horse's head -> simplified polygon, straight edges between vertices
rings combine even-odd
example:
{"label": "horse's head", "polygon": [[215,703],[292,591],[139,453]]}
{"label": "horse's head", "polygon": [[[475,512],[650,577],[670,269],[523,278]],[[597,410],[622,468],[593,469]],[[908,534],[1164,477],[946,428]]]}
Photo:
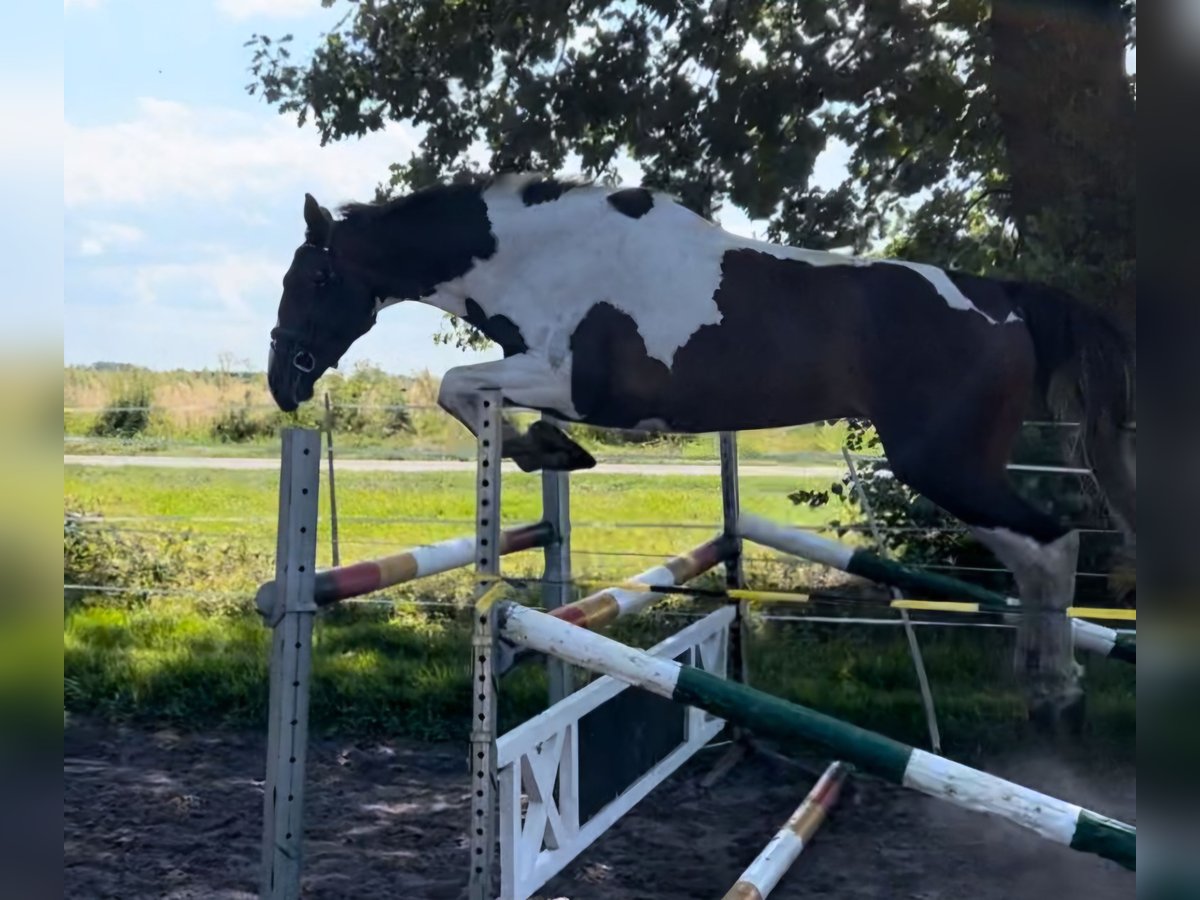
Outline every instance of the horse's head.
{"label": "horse's head", "polygon": [[305,195],[304,214],[306,228],[305,241],[295,252],[292,263],[283,279],[283,292],[278,311],[276,328],[272,329],[267,383],[280,410],[291,411],[313,397],[315,381],[330,367],[335,367],[348,348],[374,325],[376,316],[376,292],[360,270],[340,259],[335,242],[336,227],[332,215],[310,195]]}

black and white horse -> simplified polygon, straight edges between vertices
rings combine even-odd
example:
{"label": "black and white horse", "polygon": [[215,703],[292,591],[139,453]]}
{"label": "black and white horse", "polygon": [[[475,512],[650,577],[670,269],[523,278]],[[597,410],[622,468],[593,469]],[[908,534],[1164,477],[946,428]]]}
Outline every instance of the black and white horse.
{"label": "black and white horse", "polygon": [[[590,425],[690,433],[782,427],[844,417],[868,417],[877,428],[895,476],[969,525],[1017,576],[1023,592],[1063,591],[1073,570],[1078,536],[1023,501],[1008,483],[1005,467],[1034,390],[1066,396],[1083,420],[1088,458],[1107,500],[1130,534],[1135,525],[1130,423],[1133,419],[1131,352],[1113,326],[1060,292],[1044,286],[975,277],[917,263],[861,258],[772,244],[732,235],[660,193],[521,175],[430,188],[385,203],[347,205],[336,220],[309,195],[305,199],[306,236],[287,273],[271,346],[269,389],[284,411],[312,397],[315,380],[375,324],[380,309],[408,299],[430,304],[468,321],[501,346],[504,359],[451,369],[442,382],[439,403],[473,432],[478,388],[499,388],[506,402]],[[553,425],[539,422],[522,434],[506,422],[505,451],[523,470],[588,468],[595,461]]]}

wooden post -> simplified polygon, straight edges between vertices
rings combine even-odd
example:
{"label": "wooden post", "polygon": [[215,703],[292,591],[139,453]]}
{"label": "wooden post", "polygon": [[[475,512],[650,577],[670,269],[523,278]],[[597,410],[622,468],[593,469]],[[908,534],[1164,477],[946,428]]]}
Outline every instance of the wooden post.
{"label": "wooden post", "polygon": [[495,606],[485,607],[479,603],[496,584],[489,576],[499,575],[500,537],[502,399],[499,390],[480,391],[476,488],[476,524],[475,565],[477,576],[475,596],[478,605],[475,611],[472,639],[472,703],[473,709],[469,764],[471,791],[471,805],[468,842],[470,869],[468,888],[468,900],[490,900],[494,896],[493,877],[496,852],[497,794],[496,740],[497,736],[497,689],[494,659],[496,649]]}
{"label": "wooden post", "polygon": [[330,520],[331,558],[331,565],[337,568],[340,564],[339,529],[336,499],[334,456],[334,418],[329,393],[324,392],[325,417],[324,421],[327,444]]}
{"label": "wooden post", "polygon": [[[548,610],[553,610],[571,603],[571,532],[570,509],[570,478],[568,472],[544,470],[541,475],[542,487],[543,520],[554,526],[555,538],[544,546],[544,580],[542,588],[542,604]],[[552,706],[574,691],[574,673],[566,663],[554,657],[545,657],[545,663],[548,685],[548,703]]]}
{"label": "wooden post", "polygon": [[[941,754],[940,734],[933,697],[919,643],[907,611],[901,607],[899,611],[917,678],[930,738],[931,751]],[[853,458],[844,445],[842,451],[850,476],[871,530],[875,547],[880,557],[886,560],[889,556],[885,542],[874,515],[872,504],[864,488]],[[903,596],[899,588],[892,586],[890,592],[894,600]]]}
{"label": "wooden post", "polygon": [[264,832],[260,897],[264,900],[295,900],[299,899],[303,853],[303,809],[313,625],[316,606],[313,600],[320,455],[320,431],[310,429],[291,428],[283,430],[276,568],[276,603],[266,620],[273,629],[271,648],[267,767],[264,791]]}
{"label": "wooden post", "polygon": [[[743,546],[737,528],[740,511],[737,440],[736,432],[721,432],[719,437],[720,455],[723,534],[732,547],[724,562],[726,587],[733,589],[745,588],[745,582],[742,555]],[[748,603],[737,602],[735,621],[730,630],[730,667],[731,677],[744,684],[750,684],[748,654]]]}

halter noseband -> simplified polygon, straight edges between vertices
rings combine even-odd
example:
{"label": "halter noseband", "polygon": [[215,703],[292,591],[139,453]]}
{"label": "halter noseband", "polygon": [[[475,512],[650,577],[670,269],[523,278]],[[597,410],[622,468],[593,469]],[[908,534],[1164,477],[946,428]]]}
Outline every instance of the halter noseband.
{"label": "halter noseband", "polygon": [[315,368],[315,357],[307,348],[309,335],[300,333],[277,325],[270,333],[272,350],[276,349],[276,342],[280,339],[287,341],[297,348],[294,353],[291,362],[292,366],[299,371],[307,374],[312,372]]}

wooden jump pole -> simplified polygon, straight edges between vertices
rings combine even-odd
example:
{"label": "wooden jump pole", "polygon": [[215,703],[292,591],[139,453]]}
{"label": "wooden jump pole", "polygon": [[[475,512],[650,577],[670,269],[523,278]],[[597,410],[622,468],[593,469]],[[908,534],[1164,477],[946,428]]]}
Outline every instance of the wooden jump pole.
{"label": "wooden jump pole", "polygon": [[[314,581],[314,599],[318,607],[325,607],[346,599],[465,566],[473,561],[475,553],[475,537],[461,537],[421,546],[389,556],[317,572]],[[546,545],[554,540],[555,530],[551,523],[545,521],[502,530],[500,540],[500,554],[504,555]],[[256,595],[256,605],[262,615],[269,615],[276,602],[276,582],[270,581],[260,586]]]}
{"label": "wooden jump pole", "polygon": [[735,540],[721,535],[663,563],[646,570],[630,579],[626,586],[612,586],[551,611],[550,615],[586,629],[601,631],[619,618],[639,613],[661,599],[661,595],[637,589],[636,585],[653,586],[672,586],[681,585],[718,565],[729,556],[736,546]]}
{"label": "wooden jump pole", "polygon": [[[722,563],[735,545],[729,537],[721,534],[689,551],[648,569],[618,586],[610,586],[573,602],[547,610],[548,615],[590,630],[603,630],[619,618],[638,613],[662,599],[665,593],[654,593],[656,589],[666,589],[679,586]],[[514,648],[501,641],[496,662],[497,674],[506,675],[515,667],[525,663],[537,655],[524,648]]]}
{"label": "wooden jump pole", "polygon": [[[1005,614],[1019,612],[1020,601],[958,579],[913,568],[881,557],[866,550],[854,548],[800,529],[780,525],[758,516],[742,513],[738,523],[738,532],[744,538],[758,544],[880,583],[910,591],[953,600],[965,600],[977,606],[977,611]],[[1094,623],[1072,618],[1073,639],[1076,648],[1136,664],[1136,638]],[[904,603],[901,608],[919,608]]]}
{"label": "wooden jump pole", "polygon": [[839,760],[830,764],[799,806],[724,896],[723,900],[765,900],[810,842],[838,798],[849,768]]}
{"label": "wooden jump pole", "polygon": [[660,659],[544,613],[507,601],[493,605],[499,634],[515,644],[565,659],[569,662],[710,713],[764,735],[791,742],[813,742],[828,748],[833,756],[891,782],[970,809],[997,815],[1055,842],[1118,862],[1127,869],[1136,869],[1136,831],[1132,826],[836,719],[813,710],[668,659]]}

